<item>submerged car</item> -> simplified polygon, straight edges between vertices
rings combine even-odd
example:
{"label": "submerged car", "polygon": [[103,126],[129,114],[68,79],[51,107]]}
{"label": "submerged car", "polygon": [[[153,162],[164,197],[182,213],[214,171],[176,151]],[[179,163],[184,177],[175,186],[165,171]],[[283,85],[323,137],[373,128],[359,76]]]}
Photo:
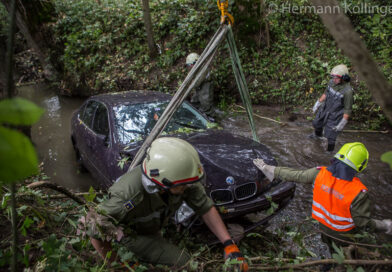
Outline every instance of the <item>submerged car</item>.
{"label": "submerged car", "polygon": [[[264,145],[242,136],[220,129],[188,102],[184,102],[175,113],[162,134],[168,136],[181,138],[192,144],[198,152],[207,176],[204,186],[207,193],[215,203],[223,218],[228,219],[271,208],[272,201],[282,207],[292,198],[295,190],[295,184],[288,182],[269,182],[261,171],[256,168],[252,161],[256,158],[261,158],[271,165],[277,164],[268,148]],[[87,169],[97,181],[96,187],[106,189],[112,185],[122,174],[126,172],[134,156],[170,101],[172,96],[160,92],[142,91],[130,91],[119,93],[98,95],[89,98],[72,116],[71,133],[71,138],[79,165]],[[177,214],[176,219],[178,223],[189,224],[189,218],[193,215],[185,203]]]}

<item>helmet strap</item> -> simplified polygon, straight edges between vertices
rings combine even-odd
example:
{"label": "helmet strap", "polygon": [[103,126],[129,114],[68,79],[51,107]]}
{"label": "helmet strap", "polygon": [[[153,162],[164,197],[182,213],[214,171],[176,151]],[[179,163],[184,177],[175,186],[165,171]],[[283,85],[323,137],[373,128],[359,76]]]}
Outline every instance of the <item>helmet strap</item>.
{"label": "helmet strap", "polygon": [[143,172],[142,175],[142,184],[147,193],[151,194],[158,193],[161,189],[158,185],[149,179]]}
{"label": "helmet strap", "polygon": [[171,181],[166,178],[163,178],[162,183],[163,184],[168,187],[170,187],[168,188],[172,187],[172,185],[173,185]]}

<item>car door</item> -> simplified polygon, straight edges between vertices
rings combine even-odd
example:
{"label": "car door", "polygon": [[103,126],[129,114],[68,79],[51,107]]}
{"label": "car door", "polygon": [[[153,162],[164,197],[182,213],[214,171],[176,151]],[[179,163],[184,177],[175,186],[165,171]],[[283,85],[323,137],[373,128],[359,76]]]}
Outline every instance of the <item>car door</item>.
{"label": "car door", "polygon": [[92,130],[92,135],[88,138],[92,139],[91,152],[92,155],[90,159],[95,168],[95,172],[97,173],[99,178],[106,186],[110,186],[113,182],[114,177],[112,177],[112,169],[116,168],[117,161],[115,157],[117,153],[116,151],[116,147],[113,142],[112,135],[110,127],[109,116],[108,110],[104,104],[99,103],[96,109],[93,121]]}
{"label": "car door", "polygon": [[99,103],[93,100],[88,100],[85,105],[79,116],[79,121],[76,127],[77,129],[74,134],[75,140],[77,144],[77,148],[83,161],[83,163],[87,169],[91,172],[95,169],[89,158],[91,157],[91,144],[93,140],[91,138],[93,134],[91,133],[92,125],[96,109]]}

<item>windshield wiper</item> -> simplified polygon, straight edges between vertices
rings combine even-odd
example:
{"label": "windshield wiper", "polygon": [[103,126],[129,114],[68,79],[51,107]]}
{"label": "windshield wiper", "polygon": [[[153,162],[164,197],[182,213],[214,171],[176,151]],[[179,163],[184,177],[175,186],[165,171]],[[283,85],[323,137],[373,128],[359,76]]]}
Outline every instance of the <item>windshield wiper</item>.
{"label": "windshield wiper", "polygon": [[184,123],[174,120],[173,121],[174,123],[178,125],[179,125],[189,128],[198,130],[199,129],[203,129],[200,127],[189,124]]}

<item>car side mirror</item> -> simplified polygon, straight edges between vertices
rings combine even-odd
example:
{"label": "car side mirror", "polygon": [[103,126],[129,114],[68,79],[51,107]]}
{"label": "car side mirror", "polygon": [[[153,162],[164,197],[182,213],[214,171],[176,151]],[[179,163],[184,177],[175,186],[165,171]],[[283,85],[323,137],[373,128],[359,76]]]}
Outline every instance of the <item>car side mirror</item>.
{"label": "car side mirror", "polygon": [[98,140],[99,138],[101,142],[102,141],[105,147],[108,147],[109,145],[109,137],[106,135],[101,134],[97,134]]}

